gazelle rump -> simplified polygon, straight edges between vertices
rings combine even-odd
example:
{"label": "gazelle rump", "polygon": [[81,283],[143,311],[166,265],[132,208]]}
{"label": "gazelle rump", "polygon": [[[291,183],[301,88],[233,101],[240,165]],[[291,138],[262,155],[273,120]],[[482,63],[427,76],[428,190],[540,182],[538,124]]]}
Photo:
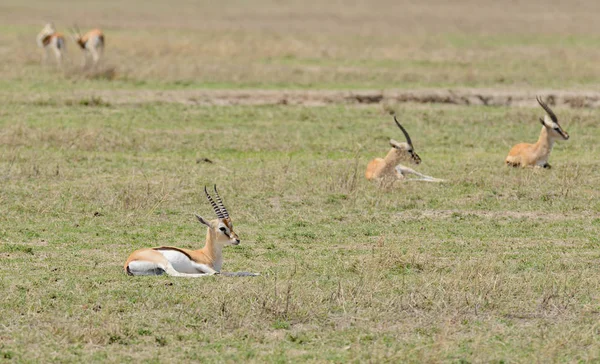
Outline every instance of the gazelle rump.
{"label": "gazelle rump", "polygon": [[537,142],[533,144],[525,143],[521,143],[513,146],[505,160],[506,165],[517,167],[537,167],[550,168],[548,161],[551,152],[555,141],[560,140],[568,140],[569,136],[567,132],[562,129],[555,114],[546,103],[545,104],[538,95],[536,99],[540,106],[545,110],[546,114],[543,119],[539,119],[543,126]]}
{"label": "gazelle rump", "polygon": [[85,69],[88,65],[89,56],[92,58],[92,66],[96,66],[99,61],[104,49],[105,43],[105,37],[101,29],[93,29],[82,35],[78,27],[76,25],[72,30],[74,40],[84,52],[84,59],[83,66]]}
{"label": "gazelle rump", "polygon": [[[218,218],[209,221],[200,216],[196,215],[199,222],[207,226],[207,233],[204,247],[198,250],[193,250],[167,246],[140,249],[133,252],[126,261],[124,268],[129,275],[159,275],[166,274],[179,277],[201,277],[220,273],[223,262],[222,249],[226,246],[240,244],[240,239],[234,230],[232,220],[219,195],[215,185],[214,190],[216,201],[212,198],[205,187],[204,191]],[[253,273],[237,274],[240,275],[258,275]]]}
{"label": "gazelle rump", "polygon": [[36,40],[39,47],[44,49],[43,57],[42,61],[44,64],[47,60],[48,54],[51,50],[54,53],[56,60],[59,65],[62,63],[63,53],[66,52],[66,45],[64,37],[62,33],[56,32],[56,30],[53,23],[47,23],[37,36]]}
{"label": "gazelle rump", "polygon": [[438,182],[443,180],[424,175],[410,168],[403,166],[400,162],[409,162],[417,165],[421,163],[421,159],[415,151],[411,138],[405,128],[400,124],[394,115],[394,120],[397,125],[405,136],[406,142],[398,142],[392,138],[390,141],[391,148],[384,158],[376,158],[369,162],[366,170],[365,177],[370,180],[376,180],[381,181],[385,179],[398,180],[405,179],[408,174],[412,174],[420,177],[413,180],[423,181]]}

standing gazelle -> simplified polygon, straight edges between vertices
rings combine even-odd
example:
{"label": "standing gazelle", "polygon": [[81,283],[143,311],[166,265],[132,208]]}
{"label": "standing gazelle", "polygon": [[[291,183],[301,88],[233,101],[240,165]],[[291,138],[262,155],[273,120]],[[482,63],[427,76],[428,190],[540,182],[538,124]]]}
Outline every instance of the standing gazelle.
{"label": "standing gazelle", "polygon": [[[234,231],[231,218],[220,197],[215,184],[214,189],[217,202],[215,202],[205,187],[204,191],[218,218],[209,221],[196,214],[198,221],[207,226],[206,242],[202,249],[195,250],[166,246],[136,250],[128,258],[124,266],[125,271],[130,275],[161,275],[165,273],[171,276],[186,277],[201,277],[220,273],[223,261],[222,254],[223,247],[230,245],[237,245],[241,242],[238,236]],[[258,274],[241,272],[237,275],[253,276]]]}
{"label": "standing gazelle", "polygon": [[82,35],[78,27],[76,25],[72,30],[74,40],[80,47],[84,53],[83,69],[88,67],[88,63],[90,56],[92,59],[92,67],[96,66],[103,52],[105,44],[105,38],[103,32],[99,29],[93,29]]}
{"label": "standing gazelle", "polygon": [[516,167],[519,166],[523,167],[552,168],[548,162],[550,153],[556,140],[569,140],[569,135],[562,128],[559,124],[556,116],[549,106],[541,100],[539,96],[536,99],[540,106],[547,112],[543,119],[539,119],[543,126],[538,140],[535,144],[523,143],[517,144],[510,150],[505,162],[507,165]]}
{"label": "standing gazelle", "polygon": [[39,47],[44,49],[43,57],[42,62],[45,64],[47,60],[49,51],[53,51],[58,65],[62,64],[63,54],[66,51],[66,45],[65,40],[63,34],[56,32],[56,30],[53,23],[47,23],[37,36],[36,40]]}
{"label": "standing gazelle", "polygon": [[367,179],[381,181],[385,180],[392,181],[405,179],[410,174],[416,175],[418,178],[409,180],[435,182],[442,182],[443,180],[424,175],[410,168],[404,166],[399,162],[408,161],[417,165],[421,163],[421,159],[415,151],[411,139],[409,135],[402,125],[398,121],[395,115],[393,119],[406,138],[406,142],[400,143],[391,138],[390,142],[391,148],[385,158],[376,158],[369,162],[365,175]]}

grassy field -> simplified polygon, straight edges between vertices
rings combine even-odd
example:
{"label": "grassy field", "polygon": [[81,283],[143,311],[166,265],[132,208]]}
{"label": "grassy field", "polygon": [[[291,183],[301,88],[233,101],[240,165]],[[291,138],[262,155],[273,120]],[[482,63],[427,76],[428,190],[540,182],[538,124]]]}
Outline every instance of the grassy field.
{"label": "grassy field", "polygon": [[[184,88],[325,88],[330,89],[470,87],[599,89],[600,29],[596,15],[600,9],[599,3],[591,0],[564,2],[541,0],[504,2],[468,0],[455,1],[429,0],[424,2],[383,0],[369,1],[335,1],[324,5],[321,1],[229,0],[219,2],[169,1],[104,1],[100,2],[80,1],[5,0],[0,7],[0,91],[25,92],[33,88],[45,92],[77,88],[179,89]],[[91,83],[74,70],[81,63],[81,53],[72,41],[68,42],[70,63],[65,72],[52,73],[39,68],[41,53],[35,46],[35,36],[42,26],[44,19],[52,19],[60,31],[66,32],[75,22],[83,29],[101,26],[107,34],[105,67],[112,72],[100,72]]]}
{"label": "grassy field", "polygon": [[[0,338],[0,355],[22,361],[150,360],[156,362],[194,360],[226,361],[349,360],[583,361],[598,358],[599,239],[600,211],[597,170],[598,111],[558,110],[572,139],[556,146],[551,159],[554,169],[539,171],[504,168],[502,160],[510,145],[524,135],[533,140],[539,131],[535,109],[396,106],[424,162],[418,170],[449,180],[446,184],[407,183],[386,191],[362,178],[368,159],[386,153],[388,138],[401,136],[382,107],[189,107],[169,103],[132,106],[54,106],[13,104],[3,107],[1,140],[0,241],[2,300]],[[247,279],[216,277],[202,279],[134,278],[124,275],[121,266],[129,252],[141,247],[168,244],[194,248],[204,239],[205,229],[193,219],[193,212],[211,216],[211,209],[201,192],[202,186],[218,183],[243,244],[225,251],[225,270],[261,271],[262,277]]]}
{"label": "grassy field", "polygon": [[[236,106],[193,105],[198,92],[249,90],[364,90],[464,88],[537,93],[544,90],[600,91],[599,3],[594,1],[441,1],[280,1],[274,0],[203,2],[185,1],[80,1],[4,0],[0,6],[0,344],[0,361],[31,362],[370,362],[583,362],[600,360],[600,197],[598,109],[557,107],[556,111],[571,140],[557,143],[550,158],[552,170],[512,169],[502,164],[512,144],[537,140],[541,109],[382,102],[370,105],[332,105],[313,107],[290,105]],[[128,277],[121,268],[131,250],[164,244],[198,249],[206,232],[192,214],[213,215],[201,189],[217,183],[243,243],[224,252],[224,270],[261,272],[256,278],[210,277],[190,280],[165,277]],[[35,37],[45,19],[52,19],[63,32],[76,21],[81,28],[102,27],[107,33],[106,59],[98,72],[86,74],[77,68],[81,54],[69,40],[69,59],[63,70],[41,67]],[[406,126],[423,161],[418,171],[447,180],[444,184],[405,183],[382,188],[363,179],[367,161],[388,151],[388,138],[403,139],[389,114],[393,111]]]}

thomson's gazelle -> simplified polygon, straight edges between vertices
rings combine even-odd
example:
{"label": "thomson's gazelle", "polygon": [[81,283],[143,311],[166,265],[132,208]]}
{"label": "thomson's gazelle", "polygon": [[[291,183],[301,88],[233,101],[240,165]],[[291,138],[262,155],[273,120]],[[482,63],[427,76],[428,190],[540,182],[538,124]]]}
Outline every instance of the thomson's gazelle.
{"label": "thomson's gazelle", "polygon": [[537,142],[533,144],[525,143],[521,143],[516,145],[510,150],[508,155],[505,160],[506,165],[517,167],[518,166],[525,167],[552,168],[548,162],[550,153],[556,140],[565,140],[569,139],[568,133],[564,131],[559,124],[556,116],[549,106],[541,100],[539,96],[536,98],[540,106],[545,110],[546,114],[543,119],[541,117],[539,120],[543,126]]}
{"label": "thomson's gazelle", "polygon": [[42,62],[45,64],[47,60],[48,54],[51,50],[54,53],[56,60],[59,65],[62,63],[63,53],[66,52],[66,45],[65,40],[63,34],[56,32],[55,28],[53,23],[47,23],[37,36],[37,43],[39,47],[44,49],[43,58]]}
{"label": "thomson's gazelle", "polygon": [[421,159],[415,151],[411,139],[409,135],[402,125],[398,121],[395,115],[393,120],[401,130],[407,141],[400,143],[391,138],[390,142],[391,148],[385,158],[376,158],[369,162],[365,175],[367,179],[371,180],[386,181],[384,180],[392,181],[405,179],[410,173],[420,178],[408,180],[436,182],[441,182],[443,180],[424,175],[410,168],[403,166],[400,162],[407,161],[417,165],[421,163]]}
{"label": "thomson's gazelle", "polygon": [[[196,214],[199,222],[207,226],[207,233],[204,248],[197,250],[192,250],[181,248],[166,246],[136,250],[128,258],[124,266],[125,271],[130,275],[159,275],[166,274],[179,277],[201,277],[220,273],[223,262],[222,252],[224,246],[240,244],[240,240],[233,228],[232,220],[219,195],[215,185],[214,189],[216,201],[212,198],[205,187],[204,191],[218,218],[210,221]],[[254,273],[239,272],[237,273],[226,273],[227,275],[246,276],[252,276],[259,275]]]}
{"label": "thomson's gazelle", "polygon": [[74,40],[80,47],[84,51],[84,56],[83,67],[87,69],[90,56],[92,60],[92,66],[96,66],[103,52],[105,44],[105,38],[103,32],[99,29],[93,29],[82,35],[78,27],[75,26],[72,31]]}

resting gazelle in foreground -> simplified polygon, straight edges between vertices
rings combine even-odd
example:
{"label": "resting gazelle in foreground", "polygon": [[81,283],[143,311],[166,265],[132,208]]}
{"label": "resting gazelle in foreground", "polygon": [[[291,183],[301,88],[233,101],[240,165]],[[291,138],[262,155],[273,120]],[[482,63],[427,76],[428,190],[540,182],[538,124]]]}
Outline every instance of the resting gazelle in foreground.
{"label": "resting gazelle in foreground", "polygon": [[63,55],[66,51],[66,46],[65,39],[62,33],[57,33],[53,23],[47,23],[37,36],[36,40],[39,47],[44,49],[42,63],[45,64],[47,60],[49,51],[50,52],[51,50],[54,54],[58,65],[62,64]]}
{"label": "resting gazelle in foreground", "polygon": [[105,38],[103,32],[99,29],[93,29],[82,35],[78,27],[76,25],[72,30],[74,40],[80,47],[84,52],[84,57],[83,68],[87,68],[90,56],[92,60],[92,67],[96,66],[99,61],[104,49],[105,43]]}
{"label": "resting gazelle in foreground", "polygon": [[[145,248],[134,251],[127,260],[124,266],[126,273],[130,275],[160,275],[165,274],[178,277],[201,277],[219,274],[223,263],[222,252],[223,247],[230,245],[240,245],[239,236],[234,232],[231,218],[220,197],[215,185],[214,189],[217,203],[215,202],[205,187],[204,191],[218,218],[209,221],[196,214],[198,221],[207,226],[207,232],[205,244],[202,249],[196,250],[165,246],[153,248]],[[223,274],[232,276],[257,276],[257,273],[237,272]]]}
{"label": "resting gazelle in foreground", "polygon": [[[437,182],[442,182],[443,180],[424,175],[410,168],[404,166],[400,163],[404,161],[408,161],[416,165],[421,164],[421,159],[415,151],[410,136],[394,115],[394,120],[406,138],[406,142],[400,143],[391,138],[390,142],[391,148],[385,158],[377,158],[369,162],[365,175],[367,179],[382,181],[386,180],[390,181],[401,180]],[[420,178],[407,179],[406,177],[411,174]]]}
{"label": "resting gazelle in foreground", "polygon": [[539,104],[546,112],[543,119],[539,119],[543,127],[537,142],[535,144],[521,143],[514,146],[510,151],[505,161],[507,165],[516,167],[521,166],[521,167],[552,168],[548,162],[550,153],[556,140],[569,140],[569,135],[561,127],[556,116],[549,106],[541,100],[539,96],[536,98]]}

